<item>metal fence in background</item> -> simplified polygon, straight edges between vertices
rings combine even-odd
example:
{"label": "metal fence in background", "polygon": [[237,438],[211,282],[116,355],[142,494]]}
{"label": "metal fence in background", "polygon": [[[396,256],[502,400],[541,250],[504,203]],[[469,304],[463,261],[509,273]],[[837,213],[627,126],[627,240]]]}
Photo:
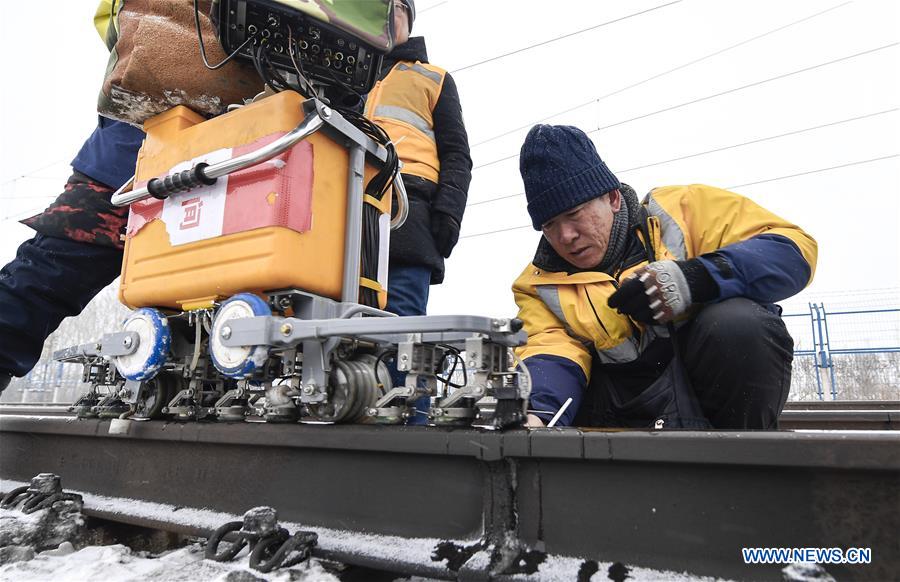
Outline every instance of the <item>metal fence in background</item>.
{"label": "metal fence in background", "polygon": [[830,310],[825,303],[808,303],[808,313],[793,313],[782,315],[795,342],[794,357],[794,372],[792,380],[792,399],[900,400],[900,308],[846,309],[841,308]]}
{"label": "metal fence in background", "polygon": [[[83,367],[75,364],[65,364],[48,359],[40,360],[28,375],[22,378],[14,379],[7,391],[11,393],[11,397],[2,399],[7,402],[58,403],[71,403],[90,388],[89,384],[82,382]],[[18,393],[18,398],[12,395]]]}

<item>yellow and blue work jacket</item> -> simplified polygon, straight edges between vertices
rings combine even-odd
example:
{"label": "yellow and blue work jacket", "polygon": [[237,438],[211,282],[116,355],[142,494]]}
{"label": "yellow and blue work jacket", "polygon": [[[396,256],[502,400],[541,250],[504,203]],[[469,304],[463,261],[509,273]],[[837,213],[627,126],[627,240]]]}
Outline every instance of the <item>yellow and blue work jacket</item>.
{"label": "yellow and blue work jacket", "polygon": [[[699,257],[719,287],[718,301],[734,297],[745,297],[763,304],[770,304],[796,294],[812,280],[817,258],[817,245],[814,239],[797,226],[777,216],[741,195],[705,185],[658,187],[642,203],[647,212],[650,241],[657,260],[683,260]],[[646,259],[615,275],[594,271],[548,272],[531,263],[514,282],[513,291],[528,338],[527,344],[517,350],[532,374],[531,408],[549,413],[541,416],[546,420],[570,397],[574,400],[557,424],[571,424],[591,375],[592,361],[605,365],[627,364],[637,360],[655,338],[668,335],[665,326],[645,326],[610,308],[606,303],[622,280],[648,263]]]}

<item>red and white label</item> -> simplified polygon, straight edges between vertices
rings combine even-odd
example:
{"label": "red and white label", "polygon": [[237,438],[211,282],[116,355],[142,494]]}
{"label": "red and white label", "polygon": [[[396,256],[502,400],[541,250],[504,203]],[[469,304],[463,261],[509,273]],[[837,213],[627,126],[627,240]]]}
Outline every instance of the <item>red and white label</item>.
{"label": "red and white label", "polygon": [[[165,199],[161,215],[170,239],[170,243],[175,246],[221,236],[223,231],[226,197],[228,186],[228,176],[224,176],[211,186],[206,186],[186,192],[173,195]],[[234,157],[231,149],[222,149],[179,164],[170,170],[169,175],[190,169],[199,163],[204,162],[211,165]]]}
{"label": "red and white label", "polygon": [[[164,201],[148,199],[132,204],[126,236],[133,237],[148,223],[157,220],[163,220],[172,246],[176,246],[260,228],[283,227],[302,233],[312,228],[313,148],[311,143],[303,141],[284,153],[270,160],[221,178],[214,184],[171,196]],[[201,162],[212,164],[249,153],[274,141],[284,133],[278,133],[261,138],[252,143],[213,152],[179,164],[170,170],[170,174],[188,169]]]}
{"label": "red and white label", "polygon": [[200,223],[200,214],[203,204],[202,198],[196,197],[184,201],[181,203],[184,213],[184,217],[182,222],[179,226],[180,231],[181,230],[198,227]]}

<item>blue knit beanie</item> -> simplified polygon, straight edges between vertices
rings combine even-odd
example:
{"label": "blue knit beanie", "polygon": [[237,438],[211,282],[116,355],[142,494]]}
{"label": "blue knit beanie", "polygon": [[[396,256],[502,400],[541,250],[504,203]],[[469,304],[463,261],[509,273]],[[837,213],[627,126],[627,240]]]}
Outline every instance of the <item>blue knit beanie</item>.
{"label": "blue knit beanie", "polygon": [[542,125],[534,126],[529,132],[521,149],[520,160],[520,172],[524,183],[529,213],[535,230],[541,230],[541,226],[555,216],[583,203],[619,188],[621,184],[599,156],[593,143],[583,131],[571,126]]}

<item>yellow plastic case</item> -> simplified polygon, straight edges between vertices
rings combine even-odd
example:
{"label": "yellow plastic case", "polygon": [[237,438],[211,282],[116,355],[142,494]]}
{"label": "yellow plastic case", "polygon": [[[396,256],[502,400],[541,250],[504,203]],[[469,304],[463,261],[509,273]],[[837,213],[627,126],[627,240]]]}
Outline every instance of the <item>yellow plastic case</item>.
{"label": "yellow plastic case", "polygon": [[[273,290],[295,288],[336,300],[341,300],[347,206],[348,150],[320,131],[307,138],[313,151],[312,228],[302,233],[280,226],[264,227],[175,246],[171,245],[165,225],[161,220],[152,220],[126,239],[119,296],[122,303],[133,308],[148,306],[187,310],[210,306],[213,302],[241,292],[260,293]],[[216,150],[241,146],[273,134],[291,131],[303,120],[301,95],[286,91],[213,119],[206,120],[181,105],[149,120],[143,125],[147,135],[138,157],[135,182],[140,183],[166,174],[177,164]],[[390,213],[390,197],[385,195],[380,211]],[[367,163],[365,177],[367,182],[378,169]],[[386,304],[386,292],[382,288],[379,292],[380,307]]]}

